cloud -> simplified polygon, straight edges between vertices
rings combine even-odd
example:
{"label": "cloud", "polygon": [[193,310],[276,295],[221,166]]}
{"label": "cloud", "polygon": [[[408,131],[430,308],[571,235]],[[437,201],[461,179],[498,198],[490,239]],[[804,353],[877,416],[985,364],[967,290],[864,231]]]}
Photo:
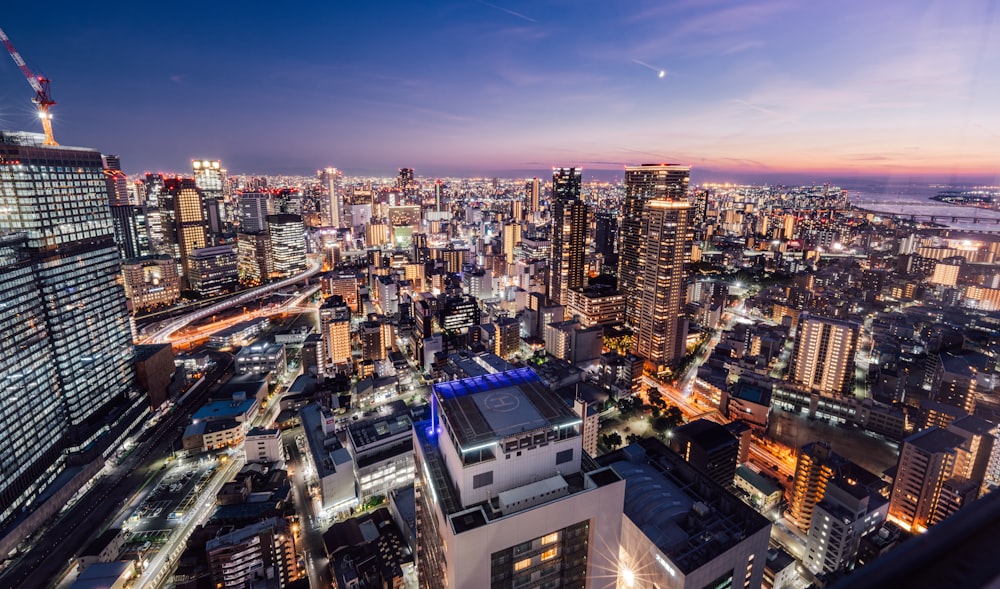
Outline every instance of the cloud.
{"label": "cloud", "polygon": [[479,0],[479,4],[501,11],[510,15],[524,20],[533,23],[537,24],[539,22],[534,19],[523,14],[517,12],[485,1]]}

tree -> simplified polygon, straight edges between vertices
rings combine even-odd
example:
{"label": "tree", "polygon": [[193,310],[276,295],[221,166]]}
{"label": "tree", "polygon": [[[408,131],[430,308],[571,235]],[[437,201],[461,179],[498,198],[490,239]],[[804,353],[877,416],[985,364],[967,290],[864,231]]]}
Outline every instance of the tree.
{"label": "tree", "polygon": [[655,415],[660,415],[667,407],[667,402],[662,393],[662,392],[657,389],[650,389],[647,394],[649,400],[649,404],[653,409]]}
{"label": "tree", "polygon": [[680,409],[675,405],[670,405],[663,414],[663,418],[668,421],[668,425],[667,429],[672,429],[684,424],[684,416]]}
{"label": "tree", "polygon": [[601,437],[602,444],[611,450],[613,450],[622,445],[623,440],[620,435],[616,432],[612,432],[607,434],[603,434]]}
{"label": "tree", "polygon": [[638,434],[632,433],[626,436],[625,440],[627,444],[630,444],[638,442],[641,438]]}

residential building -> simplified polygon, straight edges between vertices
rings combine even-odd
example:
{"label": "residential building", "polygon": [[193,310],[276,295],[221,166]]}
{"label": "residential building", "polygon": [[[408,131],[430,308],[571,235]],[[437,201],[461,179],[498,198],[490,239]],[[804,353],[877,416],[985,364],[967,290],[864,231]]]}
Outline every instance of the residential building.
{"label": "residential building", "polygon": [[794,350],[790,362],[789,370],[790,380],[813,391],[830,395],[848,395],[853,391],[855,376],[855,357],[857,350],[860,325],[855,322],[802,313],[799,317]]}
{"label": "residential building", "polygon": [[[646,204],[653,200],[665,200],[680,203],[686,198],[691,167],[672,164],[645,164],[640,166],[627,166],[625,172],[625,197],[621,213],[619,244],[618,288],[626,297],[626,323],[634,329],[639,325],[640,296],[639,277],[643,269],[642,248],[645,239],[642,234]],[[687,229],[678,227],[683,233]]]}
{"label": "residential building", "polygon": [[[638,251],[638,266],[634,271],[636,283],[626,290],[626,320],[629,320],[629,303],[634,301],[635,311],[633,318],[636,334],[632,351],[656,367],[673,364],[686,353],[686,323],[682,317],[685,294],[685,265],[688,255],[687,236],[690,205],[685,201],[651,200],[643,204],[639,238],[642,244]],[[622,252],[621,266],[632,272],[631,262]],[[623,224],[623,244],[627,240]],[[620,280],[621,288],[626,288]]]}
{"label": "residential building", "polygon": [[549,258],[550,269],[548,298],[561,305],[566,305],[569,289],[583,287],[585,275],[585,253],[588,207],[580,198],[582,170],[575,168],[558,168],[553,171],[553,196],[550,202],[552,221],[551,252]]}

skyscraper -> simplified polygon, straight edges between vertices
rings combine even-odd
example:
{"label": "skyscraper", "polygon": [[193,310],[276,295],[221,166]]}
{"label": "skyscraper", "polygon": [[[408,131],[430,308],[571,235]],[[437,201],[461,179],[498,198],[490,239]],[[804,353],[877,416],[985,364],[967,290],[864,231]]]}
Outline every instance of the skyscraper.
{"label": "skyscraper", "polygon": [[793,381],[819,393],[832,394],[849,394],[853,388],[855,376],[855,358],[860,327],[857,323],[812,315],[803,312],[799,319],[794,351],[790,360],[790,374]]}
{"label": "skyscraper", "polygon": [[333,167],[326,167],[321,174],[321,180],[328,193],[320,201],[320,215],[323,224],[330,227],[341,228],[341,212],[343,204],[343,175],[341,171]]}
{"label": "skyscraper", "polygon": [[203,210],[202,215],[213,238],[217,235],[225,231],[229,217],[224,199],[224,180],[220,160],[192,160],[192,166],[195,185],[201,193]]}
{"label": "skyscraper", "polygon": [[[623,205],[620,231],[619,262],[619,290],[626,294],[626,323],[634,329],[638,324],[640,291],[637,287],[642,266],[640,260],[642,240],[641,233],[643,220],[642,216],[646,203],[652,200],[684,201],[686,195],[691,167],[672,164],[644,164],[639,166],[626,166],[625,187],[625,197]],[[687,228],[686,224],[683,230],[686,234]]]}
{"label": "skyscraper", "polygon": [[602,272],[617,274],[618,266],[618,252],[617,248],[619,236],[619,223],[618,212],[599,212],[595,214],[595,251],[603,257],[603,265]]}
{"label": "skyscraper", "polygon": [[[685,263],[688,256],[687,233],[690,206],[686,201],[652,200],[644,203],[639,236],[641,240],[635,284],[628,290],[621,290],[626,296],[626,319],[631,299],[636,311],[635,318],[633,352],[657,366],[673,363],[684,355],[686,348],[686,325],[683,315],[685,291]],[[623,266],[627,263],[623,254],[621,261]]]}
{"label": "skyscraper", "polygon": [[267,216],[274,213],[269,194],[254,192],[248,192],[239,195],[239,215],[240,233],[246,233],[253,234],[265,232],[267,228]]}
{"label": "skyscraper", "polygon": [[416,182],[413,168],[404,168],[399,168],[399,174],[397,180],[397,186],[404,195],[412,194],[416,188]]}
{"label": "skyscraper", "polygon": [[165,234],[174,244],[173,253],[184,275],[189,274],[189,260],[193,251],[207,246],[208,242],[201,195],[193,179],[176,177],[165,179],[163,193],[168,196],[172,211],[171,224]]}
{"label": "skyscraper", "polygon": [[574,168],[559,168],[554,170],[551,207],[552,213],[552,233],[550,263],[549,298],[558,303],[564,305],[569,289],[581,287],[584,285],[586,232],[588,206],[580,199],[581,183],[581,170]]}
{"label": "skyscraper", "polygon": [[[31,134],[0,134],[0,304],[0,323],[3,327],[4,345],[0,347],[0,380],[4,397],[0,423],[0,523],[1,527],[61,472],[69,448],[86,444],[100,453],[129,426],[140,422],[139,408],[146,409],[145,400],[132,395],[133,375],[130,365],[133,349],[124,293],[118,282],[120,266],[108,204],[108,193],[101,153],[89,149],[41,146],[42,136]],[[104,418],[120,407],[120,419]]]}
{"label": "skyscraper", "polygon": [[273,273],[280,277],[288,277],[306,270],[307,266],[306,254],[305,233],[303,222],[301,216],[288,214],[276,214],[267,217],[272,255]]}
{"label": "skyscraper", "polygon": [[530,211],[535,214],[539,213],[540,207],[540,180],[536,177],[527,183],[526,187],[530,204]]}

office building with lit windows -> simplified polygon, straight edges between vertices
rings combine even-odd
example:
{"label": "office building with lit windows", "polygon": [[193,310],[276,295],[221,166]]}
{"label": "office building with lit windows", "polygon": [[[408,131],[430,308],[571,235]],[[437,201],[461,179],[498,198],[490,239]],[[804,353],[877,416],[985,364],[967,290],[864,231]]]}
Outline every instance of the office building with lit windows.
{"label": "office building with lit windows", "polygon": [[267,220],[269,229],[271,250],[272,274],[277,277],[288,277],[305,271],[307,267],[305,235],[305,229],[301,216],[289,214],[268,215]]}
{"label": "office building with lit windows", "polygon": [[165,239],[172,243],[174,256],[184,276],[188,276],[190,269],[190,256],[195,249],[205,248],[208,244],[208,240],[201,194],[192,178],[164,178],[164,194],[172,209],[168,218],[170,222],[165,228]]}
{"label": "office building with lit windows", "polygon": [[195,184],[202,196],[203,217],[205,220],[207,229],[214,236],[225,231],[229,220],[229,216],[224,199],[224,190],[225,174],[220,161],[216,160],[192,160],[192,167]]}
{"label": "office building with lit windows", "polygon": [[239,214],[239,233],[255,234],[267,232],[267,216],[273,214],[272,202],[269,194],[254,192],[240,193],[238,206]]}
{"label": "office building with lit windows", "polygon": [[141,311],[171,305],[180,298],[180,280],[174,260],[169,255],[158,255],[126,259],[122,263],[122,274],[125,293],[131,304],[134,311]]}
{"label": "office building with lit windows", "polygon": [[326,192],[320,199],[320,205],[319,210],[322,223],[329,227],[342,227],[341,212],[343,205],[343,173],[335,167],[328,167],[320,172],[320,180]]}
{"label": "office building with lit windows", "polygon": [[[121,268],[108,205],[109,196],[100,152],[83,148],[43,146],[41,135],[0,133],[0,323],[3,327],[4,345],[0,347],[0,398],[4,409],[0,414],[0,529],[24,510],[31,510],[40,493],[62,472],[69,455],[85,447],[99,454],[112,446],[129,426],[138,425],[149,404],[133,391],[132,341],[125,295],[119,283]],[[52,499],[60,506],[86,481],[87,476],[76,478]],[[7,553],[20,540],[0,532],[0,552]]]}
{"label": "office building with lit windows", "polygon": [[575,168],[558,168],[553,171],[553,181],[552,198],[550,204],[552,219],[551,252],[549,258],[550,269],[548,297],[559,305],[565,305],[568,298],[568,291],[573,288],[579,288],[584,285],[587,223],[588,207],[580,198],[582,170]]}
{"label": "office building with lit windows", "polygon": [[430,420],[414,424],[417,557],[420,586],[432,589],[478,587],[615,587],[625,484],[612,469],[599,467],[582,450],[581,419],[554,393],[547,389],[531,369],[523,368],[433,385]]}
{"label": "office building with lit windows", "polygon": [[238,258],[237,253],[232,246],[222,245],[194,250],[190,257],[188,277],[191,289],[195,291],[202,297],[211,297],[230,292],[235,291],[238,283]]}
{"label": "office building with lit windows", "polygon": [[[632,351],[656,367],[673,363],[685,354],[687,329],[683,314],[686,290],[685,283],[685,264],[688,257],[687,236],[690,208],[687,201],[651,200],[643,204],[639,234],[642,242],[638,258],[639,262],[634,285],[625,288],[627,321],[629,316],[629,304],[634,304],[633,326],[636,331]],[[627,263],[623,253],[621,263]]]}
{"label": "office building with lit windows", "polygon": [[[626,296],[626,323],[635,329],[639,322],[640,294],[639,277],[643,269],[641,257],[645,238],[642,236],[643,216],[647,203],[653,200],[664,200],[674,202],[685,202],[691,167],[671,164],[644,164],[639,166],[627,166],[625,174],[625,196],[622,208],[619,241],[618,289]],[[686,234],[687,228],[686,223],[683,229]]]}

